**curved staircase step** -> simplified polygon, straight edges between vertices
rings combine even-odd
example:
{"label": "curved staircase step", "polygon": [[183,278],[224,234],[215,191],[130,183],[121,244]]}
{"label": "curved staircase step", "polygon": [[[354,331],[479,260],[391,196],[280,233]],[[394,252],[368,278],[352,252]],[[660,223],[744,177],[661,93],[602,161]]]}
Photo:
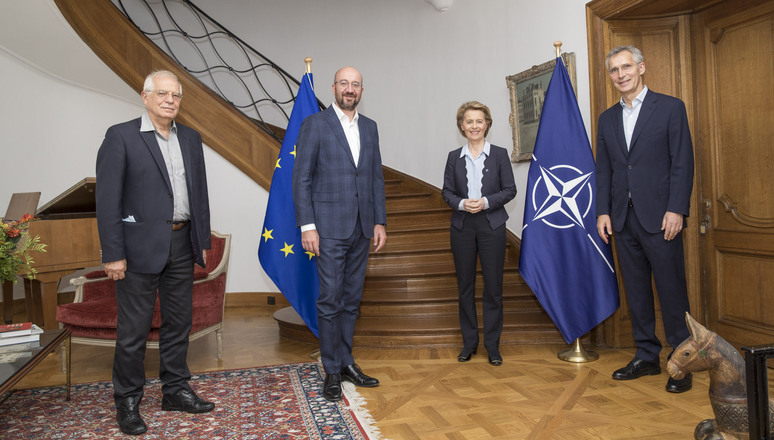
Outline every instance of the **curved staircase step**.
{"label": "curved staircase step", "polygon": [[[367,288],[361,304],[390,304],[395,303],[413,305],[421,303],[452,302],[456,303],[458,299],[458,290],[456,282],[452,285],[443,286],[435,285],[428,285],[397,288],[383,287]],[[503,296],[504,301],[511,300],[536,300],[535,296],[526,284],[520,283],[504,283]],[[480,301],[483,288],[483,282],[479,280],[476,286],[476,297]]]}
{"label": "curved staircase step", "polygon": [[415,193],[404,193],[386,194],[386,206],[388,211],[409,209],[414,208],[418,209],[425,208],[431,203],[433,202],[433,195],[428,192],[419,192]]}
{"label": "curved staircase step", "polygon": [[[354,342],[356,346],[374,347],[437,346],[448,346],[461,345],[462,341],[459,326],[459,319],[457,315],[433,317],[394,317],[363,319],[357,319]],[[535,344],[564,342],[553,323],[545,312],[532,312],[511,311],[504,313],[504,324],[501,339],[501,345],[505,345],[531,343]],[[479,315],[479,332],[483,331],[481,319]]]}
{"label": "curved staircase step", "polygon": [[[461,346],[458,311],[458,291],[456,273],[450,245],[450,208],[443,202],[439,190],[425,183],[385,168],[385,186],[387,197],[387,244],[379,253],[370,253],[360,310],[355,330],[355,345],[368,347]],[[518,240],[509,231],[503,282],[504,327],[500,343],[504,345],[554,343],[564,343],[563,339],[552,322],[518,272]],[[310,343],[319,342],[292,309],[275,312],[282,336]],[[478,319],[481,326],[483,278],[479,268],[476,285]]]}

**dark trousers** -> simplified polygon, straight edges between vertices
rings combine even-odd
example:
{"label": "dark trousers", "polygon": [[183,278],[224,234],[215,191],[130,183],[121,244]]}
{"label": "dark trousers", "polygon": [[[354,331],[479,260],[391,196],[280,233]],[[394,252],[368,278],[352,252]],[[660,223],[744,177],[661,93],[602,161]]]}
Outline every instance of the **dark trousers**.
{"label": "dark trousers", "polygon": [[651,234],[642,227],[633,208],[629,207],[623,230],[616,233],[616,245],[632,323],[633,335],[637,349],[635,356],[649,362],[658,362],[662,345],[655,333],[656,318],[651,276],[655,282],[667,342],[674,349],[690,335],[685,322],[685,313],[689,311],[689,303],[687,293],[682,232],[670,241],[665,240],[663,232]]}
{"label": "dark trousers", "polygon": [[167,266],[159,274],[144,274],[127,271],[124,279],[116,282],[116,291],[118,312],[117,338],[114,358],[113,375],[114,397],[117,401],[127,397],[142,398],[145,379],[144,361],[147,337],[150,330],[157,294],[160,303],[161,323],[159,342],[160,358],[160,376],[163,394],[172,394],[184,389],[190,390],[188,382],[191,376],[187,364],[188,339],[192,324],[193,257],[189,224],[178,231],[173,231]]}
{"label": "dark trousers", "polygon": [[319,248],[321,253],[317,259],[318,272],[320,283],[320,294],[316,303],[317,309],[321,360],[326,374],[338,374],[346,366],[354,364],[352,349],[355,323],[358,313],[366,271],[370,242],[364,235],[358,218],[354,231],[350,237],[343,240],[320,238]]}
{"label": "dark trousers", "polygon": [[475,296],[477,261],[479,257],[484,281],[483,303],[484,344],[488,353],[499,353],[499,343],[503,325],[502,288],[506,241],[504,224],[493,231],[484,212],[475,214],[465,213],[463,227],[458,231],[453,225],[450,230],[450,238],[458,282],[459,298],[459,316],[463,339],[464,347],[470,349],[477,347],[479,340]]}

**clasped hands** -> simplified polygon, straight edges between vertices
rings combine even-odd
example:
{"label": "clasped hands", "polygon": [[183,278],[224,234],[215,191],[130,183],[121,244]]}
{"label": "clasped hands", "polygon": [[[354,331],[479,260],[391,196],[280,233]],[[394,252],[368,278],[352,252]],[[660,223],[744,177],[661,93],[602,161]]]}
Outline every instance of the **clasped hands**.
{"label": "clasped hands", "polygon": [[475,214],[485,209],[486,202],[484,198],[477,199],[465,199],[463,202],[463,207],[468,213]]}

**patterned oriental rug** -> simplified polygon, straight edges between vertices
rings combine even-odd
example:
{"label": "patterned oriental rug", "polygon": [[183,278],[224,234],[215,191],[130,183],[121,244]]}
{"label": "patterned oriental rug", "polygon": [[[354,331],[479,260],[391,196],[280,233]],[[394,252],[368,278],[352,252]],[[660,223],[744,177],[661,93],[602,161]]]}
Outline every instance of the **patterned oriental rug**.
{"label": "patterned oriental rug", "polygon": [[[320,363],[302,363],[249,369],[212,372],[195,375],[190,382],[199,396],[216,403],[216,409],[210,413],[194,414],[161,411],[161,384],[157,378],[148,380],[140,410],[149,430],[138,439],[179,439],[344,440],[376,440],[380,438],[372,419],[362,407],[363,400],[349,383],[345,384],[345,400],[335,403],[326,401],[321,394],[323,376]],[[16,391],[0,407],[0,439],[93,439],[126,438],[119,430],[115,418],[112,384],[108,382],[73,385],[70,402],[65,401],[65,387],[56,387]]]}

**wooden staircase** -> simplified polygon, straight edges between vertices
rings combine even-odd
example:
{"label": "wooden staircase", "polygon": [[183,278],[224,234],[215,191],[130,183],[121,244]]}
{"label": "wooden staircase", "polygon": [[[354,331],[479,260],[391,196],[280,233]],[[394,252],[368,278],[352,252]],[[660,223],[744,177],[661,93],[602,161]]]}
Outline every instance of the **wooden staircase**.
{"label": "wooden staircase", "polygon": [[[384,250],[370,256],[360,316],[356,327],[355,344],[363,346],[451,346],[462,344],[458,321],[456,277],[449,242],[450,210],[441,197],[440,190],[419,180],[385,167],[388,220],[388,240]],[[181,68],[133,26],[109,0],[53,0],[76,32],[115,73],[136,90],[141,88],[145,75],[153,69],[163,68],[175,71],[184,86],[186,101],[177,119],[199,131],[205,143],[268,191],[280,144],[246,117]],[[563,339],[517,271],[520,239],[508,231],[504,284],[504,329],[501,344],[560,343]],[[281,334],[289,338],[317,342],[292,309],[284,309],[275,315],[278,320]],[[478,276],[479,310],[482,282]]]}
{"label": "wooden staircase", "polygon": [[[457,281],[449,239],[450,209],[442,199],[438,189],[411,177],[385,167],[384,171],[387,197],[387,243],[381,251],[370,255],[359,318],[356,325],[354,342],[357,346],[378,347],[406,347],[461,346],[462,341],[459,327]],[[518,239],[509,231],[507,244],[503,294],[504,312],[504,327],[501,341],[502,345],[517,344],[564,343],[563,339],[554,325],[518,272]],[[289,307],[275,314],[283,337],[310,342],[317,342],[315,337]],[[476,289],[479,328],[482,328],[481,307],[482,277],[479,272]]]}

